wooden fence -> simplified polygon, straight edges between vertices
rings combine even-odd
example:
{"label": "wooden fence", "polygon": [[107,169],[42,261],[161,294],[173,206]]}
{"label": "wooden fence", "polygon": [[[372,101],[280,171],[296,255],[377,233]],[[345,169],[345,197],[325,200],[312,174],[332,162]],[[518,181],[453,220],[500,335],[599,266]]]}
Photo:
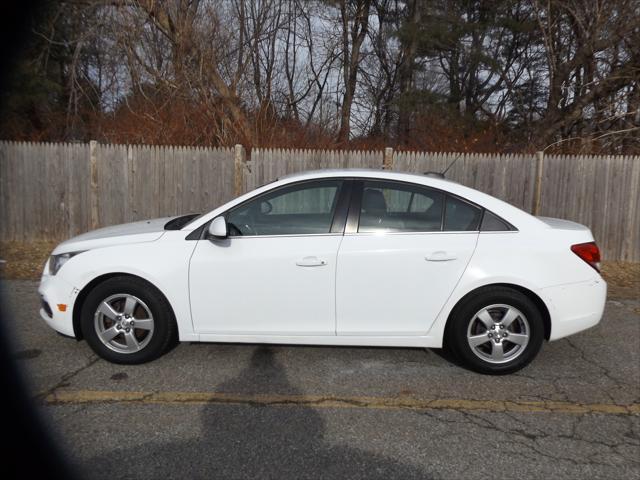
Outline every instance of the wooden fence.
{"label": "wooden fence", "polygon": [[604,156],[554,156],[538,154],[472,154],[377,151],[346,151],[253,149],[249,160],[242,146],[223,148],[166,147],[89,144],[60,144],[0,142],[0,240],[59,240],[97,227],[155,217],[207,211],[242,193],[286,174],[305,170],[335,168],[380,168],[412,172],[441,171],[456,160],[447,174],[448,178],[488,193],[535,214],[569,219],[590,226],[607,260],[640,261],[640,157]]}
{"label": "wooden fence", "polygon": [[179,147],[129,146],[120,145],[28,143],[0,142],[0,240],[59,240],[99,227],[149,218],[207,210],[234,197],[234,151],[229,148],[214,149]]}

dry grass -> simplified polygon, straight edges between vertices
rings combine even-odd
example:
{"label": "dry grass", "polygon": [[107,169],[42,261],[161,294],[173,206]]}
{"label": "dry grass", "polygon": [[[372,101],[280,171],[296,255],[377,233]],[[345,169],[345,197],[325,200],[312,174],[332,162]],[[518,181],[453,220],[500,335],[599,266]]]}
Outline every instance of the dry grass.
{"label": "dry grass", "polygon": [[13,279],[28,279],[32,280],[39,279],[42,273],[45,263],[56,244],[55,242],[34,242],[30,243],[14,242],[0,242],[0,257],[7,262],[0,265],[0,271],[2,278]]}
{"label": "dry grass", "polygon": [[618,262],[603,262],[602,275],[608,283],[609,288],[608,293],[608,298],[631,299],[640,299],[640,263]]}
{"label": "dry grass", "polygon": [[[39,279],[45,262],[55,246],[55,242],[35,242],[31,243],[9,242],[1,242],[0,247],[0,257],[7,262],[0,266],[0,271],[2,278],[13,279],[24,279],[35,280]],[[609,286],[609,298],[617,298],[636,299],[640,298],[640,263],[614,262],[603,262],[603,275]]]}

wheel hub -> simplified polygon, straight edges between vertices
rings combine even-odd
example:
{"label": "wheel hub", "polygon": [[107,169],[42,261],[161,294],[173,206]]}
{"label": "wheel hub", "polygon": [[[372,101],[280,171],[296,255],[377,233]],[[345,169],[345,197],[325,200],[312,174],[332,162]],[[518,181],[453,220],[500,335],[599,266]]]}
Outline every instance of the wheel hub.
{"label": "wheel hub", "polygon": [[509,337],[508,331],[505,330],[504,325],[498,323],[494,323],[487,331],[487,337],[497,343],[501,343],[502,340],[507,340],[508,335]]}
{"label": "wheel hub", "polygon": [[119,315],[116,317],[116,321],[115,325],[118,330],[126,329],[130,329],[134,327],[135,323],[135,318],[127,313],[123,315]]}
{"label": "wheel hub", "polygon": [[523,353],[529,340],[530,333],[528,321],[520,311],[510,305],[496,304],[483,308],[474,315],[469,323],[467,337],[469,345],[474,354],[485,361],[496,364],[505,363],[511,361]]}

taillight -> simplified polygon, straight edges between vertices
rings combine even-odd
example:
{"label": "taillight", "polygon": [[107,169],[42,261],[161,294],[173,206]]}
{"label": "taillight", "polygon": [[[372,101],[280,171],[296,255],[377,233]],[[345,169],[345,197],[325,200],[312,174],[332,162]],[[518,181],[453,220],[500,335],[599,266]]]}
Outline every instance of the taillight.
{"label": "taillight", "polygon": [[600,272],[600,262],[601,258],[599,249],[595,242],[591,242],[587,243],[577,244],[571,246],[571,250],[580,258],[587,263],[597,271]]}

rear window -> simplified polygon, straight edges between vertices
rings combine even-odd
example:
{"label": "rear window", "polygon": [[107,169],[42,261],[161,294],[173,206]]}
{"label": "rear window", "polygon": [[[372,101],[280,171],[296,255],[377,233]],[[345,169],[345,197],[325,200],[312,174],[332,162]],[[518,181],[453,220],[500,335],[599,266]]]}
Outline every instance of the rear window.
{"label": "rear window", "polygon": [[438,190],[427,187],[399,182],[378,180],[364,180],[363,187],[358,232],[366,233],[404,232],[473,231],[479,230],[483,209],[470,202]]}
{"label": "rear window", "polygon": [[442,210],[444,196],[442,192],[425,187],[394,182],[368,180],[364,181],[358,232],[374,233],[395,232],[429,232],[441,230]]}

